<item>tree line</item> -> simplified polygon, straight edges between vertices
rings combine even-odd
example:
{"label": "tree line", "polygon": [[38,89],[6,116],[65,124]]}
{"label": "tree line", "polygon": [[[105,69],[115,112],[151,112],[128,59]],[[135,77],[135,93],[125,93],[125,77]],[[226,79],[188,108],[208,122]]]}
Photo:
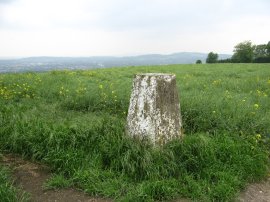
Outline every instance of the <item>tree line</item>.
{"label": "tree line", "polygon": [[[206,62],[207,63],[270,63],[270,40],[267,44],[263,44],[255,45],[254,43],[253,45],[251,41],[244,41],[234,46],[233,54],[231,58],[218,60],[218,54],[213,52],[210,52],[207,57]],[[197,60],[196,63],[201,63],[201,61]]]}

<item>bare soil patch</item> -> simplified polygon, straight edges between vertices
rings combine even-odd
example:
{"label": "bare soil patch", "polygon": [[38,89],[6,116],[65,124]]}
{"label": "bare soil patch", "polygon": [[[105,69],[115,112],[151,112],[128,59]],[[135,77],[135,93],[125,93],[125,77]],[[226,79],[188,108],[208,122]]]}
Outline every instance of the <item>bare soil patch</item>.
{"label": "bare soil patch", "polygon": [[12,175],[15,185],[19,187],[24,191],[30,194],[30,201],[33,202],[108,202],[113,201],[109,199],[95,198],[87,195],[81,191],[71,188],[67,189],[51,190],[44,190],[43,187],[44,182],[50,178],[51,174],[49,168],[43,165],[24,160],[22,158],[11,155],[4,155],[0,163],[9,167],[13,170]]}
{"label": "bare soil patch", "polygon": [[250,184],[243,192],[241,192],[236,201],[241,202],[270,202],[270,179],[268,178],[267,180],[257,183]]}

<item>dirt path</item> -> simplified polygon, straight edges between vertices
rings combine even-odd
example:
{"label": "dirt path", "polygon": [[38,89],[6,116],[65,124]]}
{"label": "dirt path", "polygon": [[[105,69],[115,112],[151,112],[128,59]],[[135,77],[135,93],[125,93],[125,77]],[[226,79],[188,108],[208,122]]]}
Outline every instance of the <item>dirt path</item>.
{"label": "dirt path", "polygon": [[259,183],[255,183],[248,186],[246,190],[241,193],[237,199],[237,201],[242,202],[270,202],[270,180],[268,177],[268,180]]}
{"label": "dirt path", "polygon": [[49,169],[45,166],[39,164],[26,161],[19,157],[12,155],[5,155],[0,163],[8,166],[12,168],[13,172],[13,176],[15,183],[18,187],[30,194],[30,201],[33,202],[109,202],[113,200],[98,198],[94,198],[87,195],[80,191],[73,189],[45,190],[42,188],[45,181],[50,178],[50,173]]}
{"label": "dirt path", "polygon": [[[12,155],[5,155],[0,163],[8,166],[12,168],[13,172],[13,177],[15,181],[15,185],[19,186],[25,191],[30,194],[31,199],[29,200],[32,202],[110,202],[113,201],[109,199],[95,198],[91,197],[78,190],[72,189],[49,190],[45,190],[42,188],[45,181],[50,178],[50,170],[46,166],[26,161],[19,157]],[[240,193],[240,194],[236,199],[236,201],[241,202],[270,202],[270,179],[259,183],[255,183],[248,186],[246,190]],[[190,200],[175,200],[178,201],[185,202]]]}

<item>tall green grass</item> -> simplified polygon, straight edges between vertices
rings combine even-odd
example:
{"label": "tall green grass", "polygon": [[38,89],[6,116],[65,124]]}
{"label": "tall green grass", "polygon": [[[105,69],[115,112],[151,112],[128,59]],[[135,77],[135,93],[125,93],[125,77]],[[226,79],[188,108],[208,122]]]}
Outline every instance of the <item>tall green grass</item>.
{"label": "tall green grass", "polygon": [[[3,151],[17,153],[50,165],[56,175],[45,185],[50,188],[72,186],[82,189],[90,194],[108,197],[121,201],[145,201],[166,200],[185,197],[196,200],[211,201],[227,201],[232,199],[247,183],[267,177],[269,161],[268,152],[270,129],[269,103],[270,89],[270,72],[267,65],[261,64],[220,64],[216,65],[181,65],[122,68],[82,71],[53,71],[44,73],[0,74],[0,145]],[[132,83],[133,75],[140,72],[171,72],[176,73],[181,105],[181,109],[185,132],[185,137],[182,142],[177,140],[170,142],[162,148],[153,148],[149,142],[136,142],[125,135],[125,123]]]}

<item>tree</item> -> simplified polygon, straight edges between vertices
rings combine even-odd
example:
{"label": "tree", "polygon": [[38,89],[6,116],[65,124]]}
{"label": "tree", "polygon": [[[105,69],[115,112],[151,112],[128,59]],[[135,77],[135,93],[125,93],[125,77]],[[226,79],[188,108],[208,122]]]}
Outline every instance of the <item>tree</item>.
{"label": "tree", "polygon": [[270,42],[267,43],[269,44],[266,44],[256,45],[254,51],[254,57],[253,62],[256,63],[269,63],[270,61]]}
{"label": "tree", "polygon": [[267,54],[268,57],[270,57],[270,41],[269,41],[266,46]]}
{"label": "tree", "polygon": [[216,53],[210,52],[207,57],[206,62],[207,63],[216,63],[218,60],[218,54]]}
{"label": "tree", "polygon": [[220,63],[232,63],[232,59],[230,58],[226,58],[228,59],[221,59],[216,62]]}
{"label": "tree", "polygon": [[267,44],[262,44],[260,45],[256,45],[254,49],[254,58],[258,58],[267,57]]}
{"label": "tree", "polygon": [[256,46],[252,45],[251,41],[245,41],[238,44],[234,47],[234,53],[232,57],[233,62],[250,63],[253,61],[254,57],[254,51],[255,47]]}
{"label": "tree", "polygon": [[202,64],[202,61],[201,60],[197,60],[196,63],[197,64]]}

